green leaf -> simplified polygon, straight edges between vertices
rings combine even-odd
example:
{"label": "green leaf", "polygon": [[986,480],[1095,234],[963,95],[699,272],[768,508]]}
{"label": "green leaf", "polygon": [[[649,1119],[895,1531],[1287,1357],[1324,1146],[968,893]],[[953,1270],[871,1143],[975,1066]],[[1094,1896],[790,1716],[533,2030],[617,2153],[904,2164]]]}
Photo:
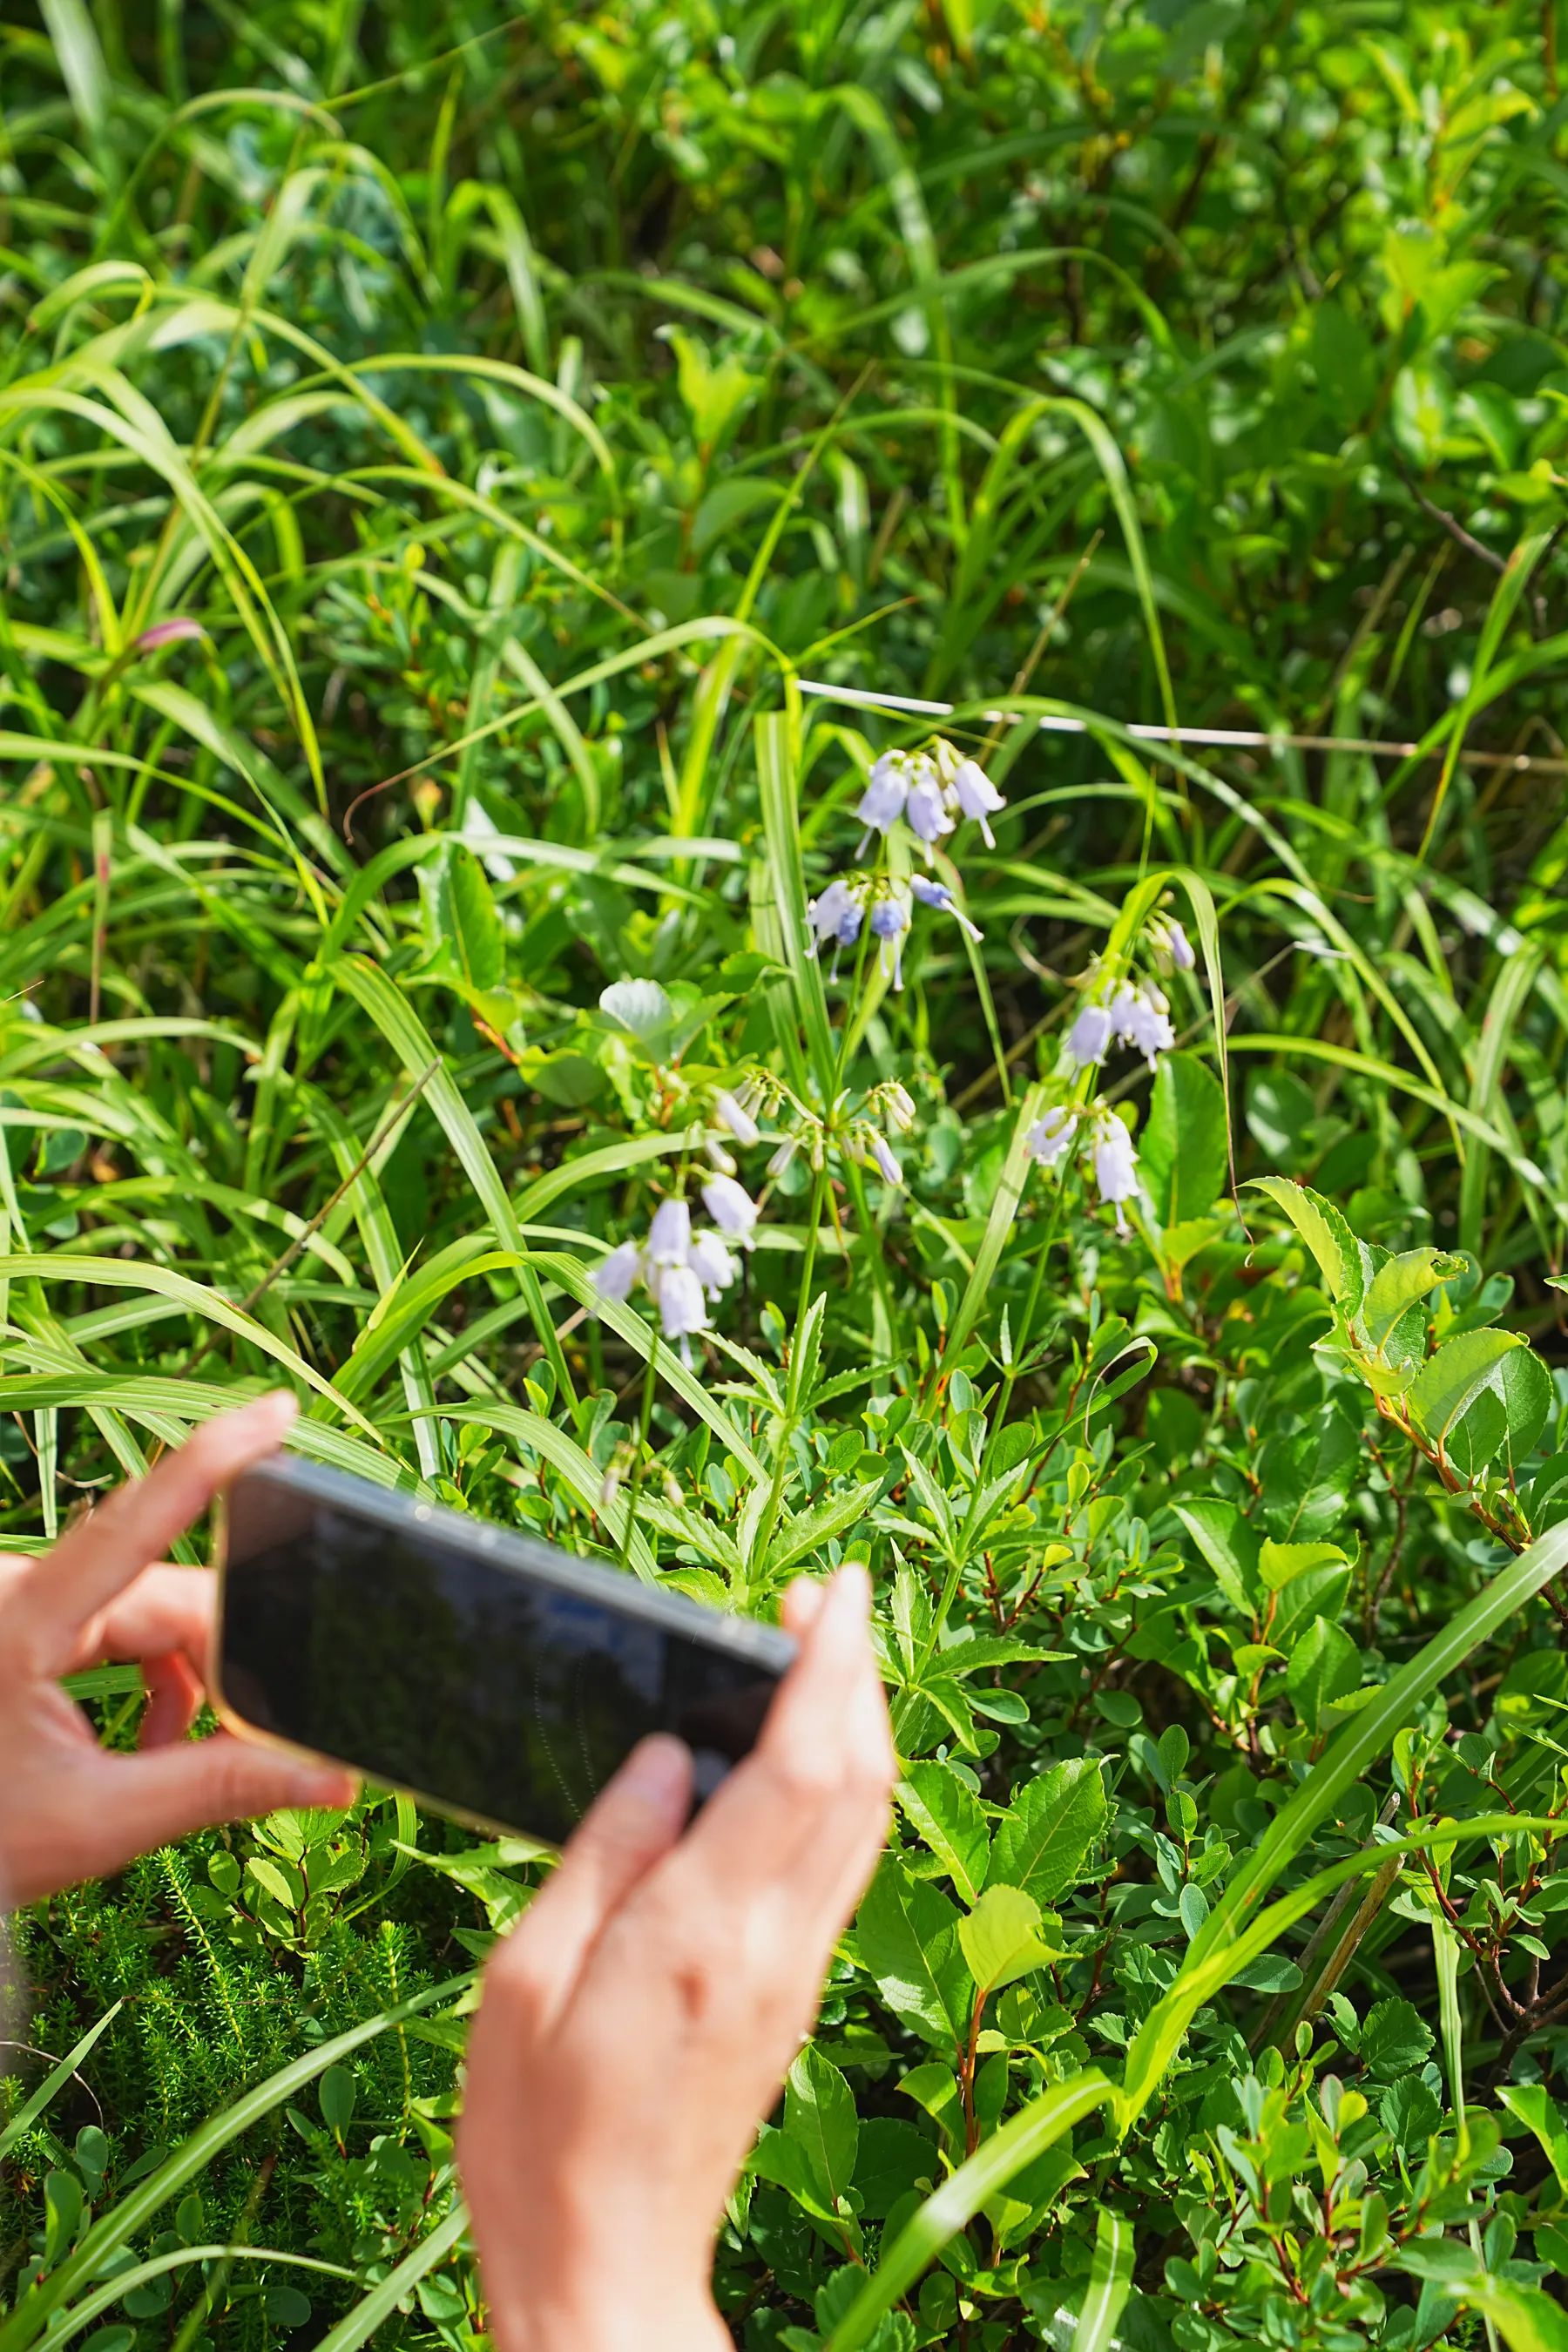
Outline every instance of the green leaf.
{"label": "green leaf", "polygon": [[859,2146],[854,2185],[866,2219],[883,2219],[899,2200],[921,2181],[931,2185],[941,2179],[942,2168],[935,2141],[913,2125],[899,2118],[871,2116],[859,2125]]}
{"label": "green leaf", "polygon": [[1465,1261],[1425,1246],[1394,1256],[1379,1267],[1365,1293],[1361,1318],[1370,1346],[1381,1352],[1394,1325],[1406,1308],[1440,1283],[1449,1280],[1465,1271]]}
{"label": "green leaf", "polygon": [[1568,2200],[1568,2134],[1560,2111],[1542,2084],[1500,2086],[1498,2095],[1503,2105],[1530,2127],[1550,2161],[1562,2196]]}
{"label": "green leaf", "polygon": [[1277,1592],[1301,1575],[1316,1569],[1345,1566],[1345,1554],[1339,1546],[1326,1542],[1279,1542],[1265,1538],[1259,1551],[1259,1570],[1265,1588]]}
{"label": "green leaf", "polygon": [[1276,1176],[1253,1180],[1247,1189],[1263,1191],[1295,1227],[1317,1261],[1327,1294],[1348,1318],[1361,1307],[1363,1291],[1363,1275],[1360,1250],[1339,1210],[1309,1189]]}
{"label": "green leaf", "polygon": [[1093,1759],[1080,1758],[1055,1764],[1026,1783],[994,1832],[986,1884],[988,1887],[1009,1885],[1024,1890],[1040,1904],[1051,1906],[1078,1883],[1085,1858],[1106,1824],[1107,1804],[1100,1767]]}
{"label": "green leaf", "polygon": [[1304,1726],[1314,1734],[1321,1727],[1326,1713],[1334,1702],[1357,1687],[1361,1673],[1361,1654],[1354,1643],[1340,1627],[1321,1616],[1315,1616],[1294,1645],[1286,1675],[1287,1691]]}
{"label": "green leaf", "polygon": [[675,1007],[661,984],[644,978],[614,982],[600,992],[599,1008],[612,1022],[653,1051],[673,1025]]}
{"label": "green leaf", "polygon": [[1059,1944],[1051,1940],[1044,1930],[1040,1907],[1031,1896],[1014,1885],[999,1883],[985,1889],[972,1913],[959,1922],[958,1937],[977,1988],[982,1994],[1000,1988],[1039,1967],[1060,1951]]}
{"label": "green leaf", "polygon": [[501,988],[505,980],[504,939],[500,918],[489,886],[475,855],[460,844],[448,841],[438,855],[420,865],[418,878],[427,943],[437,970],[449,972],[477,992],[487,993]]}
{"label": "green leaf", "polygon": [[1406,1406],[1418,1431],[1447,1455],[1464,1476],[1472,1476],[1501,1448],[1511,1467],[1525,1460],[1537,1441],[1552,1402],[1552,1384],[1545,1368],[1518,1335],[1490,1328],[1465,1332],[1444,1343],[1425,1364],[1406,1392]]}
{"label": "green leaf", "polygon": [[1228,1164],[1225,1095],[1207,1065],[1194,1055],[1173,1054],[1162,1057],[1153,1085],[1149,1114],[1138,1143],[1140,1171],[1162,1228],[1205,1216],[1225,1183]]}
{"label": "green leaf", "polygon": [[1478,2268],[1474,2278],[1462,2289],[1462,2300],[1492,2324],[1512,2352],[1568,2352],[1568,2316],[1554,2298],[1540,2287],[1486,2274]]}
{"label": "green leaf", "polygon": [[0,2131],[0,2158],[5,2158],[43,2114],[58,2092],[71,2080],[95,2044],[111,2025],[123,2005],[118,2000],[65,2055]]}
{"label": "green leaf", "polygon": [[985,1879],[991,1837],[980,1803],[958,1773],[942,1761],[926,1760],[909,1765],[895,1794],[911,1825],[943,1864],[966,1904],[973,1905]]}
{"label": "green leaf", "polygon": [[967,1969],[957,1941],[959,1915],[951,1902],[931,1885],[910,1879],[892,1854],[885,1854],[858,1909],[856,1924],[857,1944],[862,1962],[875,1979],[882,1997],[896,2016],[934,2044],[952,2044],[968,2032]]}
{"label": "green leaf", "polygon": [[1321,300],[1315,308],[1309,350],[1321,396],[1336,425],[1347,434],[1359,424],[1370,405],[1376,389],[1376,364],[1371,342],[1363,328],[1332,298]]}
{"label": "green leaf", "polygon": [[1089,2279],[1069,2352],[1108,2352],[1115,2339],[1117,2326],[1131,2292],[1135,2247],[1131,2226],[1124,2216],[1102,2205],[1097,2210],[1096,2242]]}
{"label": "green leaf", "polygon": [[353,2074],[347,2067],[334,2066],[328,2069],[319,2084],[318,2096],[323,2119],[331,2130],[341,2139],[352,2122],[356,2101],[356,2083]]}
{"label": "green leaf", "polygon": [[1397,1995],[1377,2002],[1368,2013],[1363,2027],[1359,2055],[1364,2068],[1378,2080],[1387,2082],[1419,2070],[1434,2047],[1434,2036],[1412,2002]]}
{"label": "green leaf", "polygon": [[1173,1507],[1215,1576],[1226,1600],[1243,1616],[1253,1616],[1261,1605],[1264,1590],[1260,1574],[1258,1537],[1254,1528],[1235,1505],[1218,1500],[1204,1499],[1190,1503],[1176,1503]]}
{"label": "green leaf", "polygon": [[791,2066],[785,2084],[784,2132],[802,2149],[811,2178],[829,2212],[851,2186],[858,2155],[858,2127],[854,2098],[841,2072],[809,2042]]}

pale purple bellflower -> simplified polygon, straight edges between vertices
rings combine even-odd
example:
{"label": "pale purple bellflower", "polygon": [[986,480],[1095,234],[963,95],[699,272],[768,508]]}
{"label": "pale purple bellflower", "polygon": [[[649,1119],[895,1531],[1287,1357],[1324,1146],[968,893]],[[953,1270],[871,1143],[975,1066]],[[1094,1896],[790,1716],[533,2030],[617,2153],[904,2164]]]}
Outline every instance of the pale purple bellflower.
{"label": "pale purple bellflower", "polygon": [[1044,1170],[1054,1169],[1066,1158],[1079,1123],[1078,1114],[1058,1107],[1048,1111],[1027,1131],[1026,1147],[1037,1164]]}
{"label": "pale purple bellflower", "polygon": [[892,982],[895,991],[902,990],[901,964],[903,935],[910,926],[909,903],[899,896],[879,899],[872,907],[869,919],[871,930],[879,939],[879,961],[885,977],[888,970],[886,958],[887,943],[890,938],[894,943]]}
{"label": "pale purple bellflower", "polygon": [[910,887],[916,899],[933,909],[950,914],[974,941],[979,942],[984,936],[958,906],[950,888],[933,878],[922,876],[910,877]]}
{"label": "pale purple bellflower", "polygon": [[1127,1126],[1114,1113],[1102,1109],[1096,1118],[1092,1144],[1094,1175],[1101,1202],[1115,1207],[1117,1232],[1124,1236],[1129,1230],[1121,1204],[1138,1192],[1135,1168],[1137,1158]]}

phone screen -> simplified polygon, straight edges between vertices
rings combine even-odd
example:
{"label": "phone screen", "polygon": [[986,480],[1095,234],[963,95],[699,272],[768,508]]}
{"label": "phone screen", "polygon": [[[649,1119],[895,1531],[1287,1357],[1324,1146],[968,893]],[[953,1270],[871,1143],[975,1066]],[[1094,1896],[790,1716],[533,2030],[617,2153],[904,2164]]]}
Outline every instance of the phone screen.
{"label": "phone screen", "polygon": [[562,1843],[639,1738],[659,1729],[683,1738],[695,1755],[699,1802],[753,1744],[794,1643],[773,1629],[711,1611],[524,1538],[310,1465],[281,1461],[244,1475],[228,1494],[218,1678],[225,1709],[256,1730],[351,1766],[472,1820]]}

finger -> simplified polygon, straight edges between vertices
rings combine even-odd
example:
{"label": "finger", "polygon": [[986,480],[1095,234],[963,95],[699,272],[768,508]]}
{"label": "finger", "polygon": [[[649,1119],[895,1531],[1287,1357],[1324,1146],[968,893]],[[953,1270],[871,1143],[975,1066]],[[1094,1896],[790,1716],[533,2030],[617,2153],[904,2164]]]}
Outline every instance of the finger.
{"label": "finger", "polygon": [[869,1587],[862,1569],[839,1570],[802,1640],[800,1654],[779,1688],[757,1747],[717,1790],[682,1846],[681,1867],[703,1880],[720,1900],[742,1899],[770,1882],[805,1869],[815,1885],[838,1867],[842,1853],[862,1842],[868,1822],[884,1813],[893,1775],[892,1751],[868,1629]]}
{"label": "finger", "polygon": [[807,1576],[800,1576],[787,1587],[783,1597],[781,1614],[784,1629],[799,1639],[815,1621],[823,1603],[826,1589],[823,1582]]}
{"label": "finger", "polygon": [[216,1580],[209,1570],[161,1565],[144,1570],[127,1589],[83,1627],[69,1662],[69,1672],[107,1660],[118,1662],[142,1660],[182,1652],[203,1682],[206,1681],[216,1596]]}
{"label": "finger", "polygon": [[218,1489],[238,1473],[276,1450],[298,1409],[288,1391],[277,1391],[202,1425],[178,1452],[165,1457],[147,1478],[121,1487],[35,1565],[17,1598],[17,1633],[32,1647],[34,1665],[48,1673],[63,1672],[83,1628],[205,1510]]}
{"label": "finger", "polygon": [[690,1810],[693,1769],[690,1752],[680,1740],[658,1734],[641,1742],[595,1802],[570,1841],[559,1866],[490,1965],[490,1979],[500,1982],[509,1995],[526,2000],[534,2030],[546,2030],[568,2001],[588,1956],[607,1923],[647,1874],[679,1840]]}
{"label": "finger", "polygon": [[82,1868],[82,1875],[107,1875],[136,1854],[153,1851],[199,1829],[289,1809],[347,1809],[358,1787],[353,1775],[340,1767],[310,1765],[222,1733],[209,1738],[162,1747],[130,1757],[103,1754],[100,1759],[89,1834],[98,1858]]}
{"label": "finger", "polygon": [[148,1698],[139,1731],[139,1745],[143,1750],[167,1746],[183,1739],[199,1712],[204,1696],[203,1685],[187,1657],[179,1653],[144,1657],[142,1668]]}

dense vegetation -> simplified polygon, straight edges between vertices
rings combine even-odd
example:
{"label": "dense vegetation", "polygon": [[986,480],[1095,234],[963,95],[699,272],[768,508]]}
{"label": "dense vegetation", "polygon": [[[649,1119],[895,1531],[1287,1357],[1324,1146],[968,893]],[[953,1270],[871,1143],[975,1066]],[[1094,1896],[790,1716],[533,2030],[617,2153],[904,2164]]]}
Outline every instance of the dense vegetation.
{"label": "dense vegetation", "polygon": [[[716,2290],[744,2347],[1288,2347],[1563,2346],[1568,2184],[1564,1667],[1552,1576],[1568,1552],[1563,748],[1555,679],[1568,645],[1567,131],[1553,0],[891,0],[365,7],[361,0],[38,0],[0,24],[0,1531],[18,1549],[235,1395],[283,1376],[308,1400],[300,1449],[766,1614],[784,1580],[855,1553],[874,1570],[903,1777],[890,1846],[720,2242]],[[449,2160],[469,1972],[541,1867],[373,1792],[348,1818],[284,1817],[167,1853],[16,1924],[32,2001],[0,2083],[2,2352],[70,2323],[92,2348],[473,2344],[484,2325]],[[714,1143],[761,1212],[708,1281],[652,1275],[670,1347],[642,1286],[596,1307],[595,1269],[713,1177]],[[105,1668],[80,1686],[110,1738],[134,1735],[136,1675]],[[1173,721],[1258,740],[1170,747],[1128,730]],[[911,718],[802,687],[955,705]]]}

